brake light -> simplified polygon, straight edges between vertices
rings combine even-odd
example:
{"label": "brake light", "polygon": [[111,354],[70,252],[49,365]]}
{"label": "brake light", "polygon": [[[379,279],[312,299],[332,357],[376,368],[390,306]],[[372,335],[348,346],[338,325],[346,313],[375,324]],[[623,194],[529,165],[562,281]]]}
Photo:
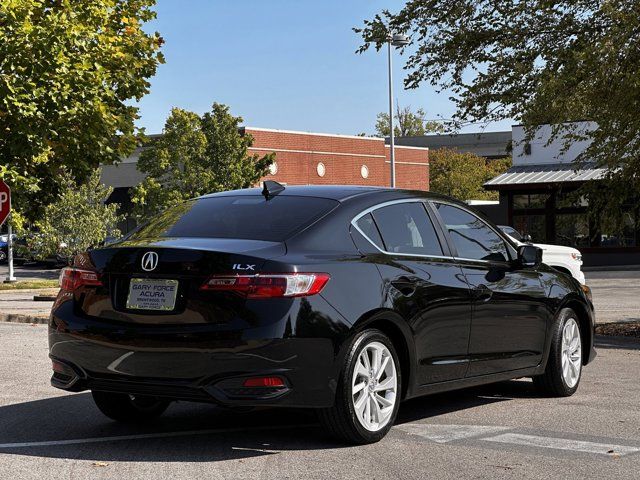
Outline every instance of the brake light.
{"label": "brake light", "polygon": [[60,272],[59,283],[61,289],[67,291],[74,291],[83,286],[102,286],[98,273],[94,271],[75,268],[73,267],[66,267]]}
{"label": "brake light", "polygon": [[201,286],[200,290],[211,291],[231,291],[251,299],[262,298],[311,296],[319,293],[330,279],[330,275],[325,273],[279,273],[277,274],[235,275],[213,275]]}

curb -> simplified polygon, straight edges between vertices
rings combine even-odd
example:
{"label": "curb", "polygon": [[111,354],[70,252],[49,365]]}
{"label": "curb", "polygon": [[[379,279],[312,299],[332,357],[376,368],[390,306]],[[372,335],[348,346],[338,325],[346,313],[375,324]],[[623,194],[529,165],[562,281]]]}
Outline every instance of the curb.
{"label": "curb", "polygon": [[50,295],[46,295],[42,294],[43,295],[34,295],[33,300],[33,301],[46,302],[53,302],[56,300],[57,296]]}
{"label": "curb", "polygon": [[582,269],[583,272],[597,272],[608,271],[612,272],[621,271],[640,271],[640,265],[617,265],[613,266],[583,266]]}
{"label": "curb", "polygon": [[48,324],[48,317],[35,316],[31,315],[15,314],[8,314],[0,313],[0,322],[18,323],[41,324]]}

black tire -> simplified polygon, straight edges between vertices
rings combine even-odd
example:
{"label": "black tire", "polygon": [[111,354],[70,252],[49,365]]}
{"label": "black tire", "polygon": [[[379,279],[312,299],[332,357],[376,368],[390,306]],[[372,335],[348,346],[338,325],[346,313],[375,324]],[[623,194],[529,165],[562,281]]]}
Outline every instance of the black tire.
{"label": "black tire", "polygon": [[[401,399],[402,381],[400,363],[393,344],[385,334],[376,329],[369,329],[360,333],[352,340],[347,353],[338,383],[334,405],[329,408],[318,410],[318,416],[327,431],[334,437],[351,444],[367,444],[377,442],[383,438],[394,424]],[[391,414],[385,426],[376,431],[370,431],[363,427],[356,415],[355,408],[352,401],[352,379],[354,370],[360,354],[364,348],[373,342],[382,343],[389,351],[395,365],[397,381],[395,403]]]}
{"label": "black tire", "polygon": [[159,417],[168,407],[171,402],[168,400],[150,396],[136,396],[120,393],[92,391],[93,398],[96,405],[103,414],[116,421],[126,423],[144,423]]}
{"label": "black tire", "polygon": [[582,357],[580,360],[580,366],[578,370],[578,379],[574,386],[570,386],[564,378],[562,361],[563,351],[563,334],[565,326],[571,319],[575,320],[578,330],[580,340],[582,340],[578,318],[575,312],[569,308],[564,308],[558,314],[555,320],[552,331],[552,337],[549,355],[545,371],[542,375],[533,377],[533,381],[535,386],[540,393],[546,396],[557,397],[565,397],[573,395],[577,390],[579,385],[582,371]]}

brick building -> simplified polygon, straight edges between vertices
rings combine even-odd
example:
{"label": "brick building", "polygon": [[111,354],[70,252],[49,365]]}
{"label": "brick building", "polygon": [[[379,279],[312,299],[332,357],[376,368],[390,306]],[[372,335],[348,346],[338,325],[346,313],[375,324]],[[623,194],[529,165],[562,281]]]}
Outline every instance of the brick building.
{"label": "brick building", "polygon": [[[380,138],[325,134],[245,127],[240,130],[255,139],[249,153],[264,154],[274,152],[277,156],[271,168],[271,173],[264,178],[290,185],[333,184],[388,186],[390,182],[389,146]],[[396,184],[398,188],[429,190],[429,171],[428,148],[411,146],[396,146],[395,152],[396,166]],[[117,165],[106,165],[101,167],[101,182],[115,189],[107,202],[119,202],[125,215],[131,206],[129,189],[144,180],[144,174],[137,170],[137,162],[140,154],[139,149]],[[129,231],[134,225],[130,219],[121,224],[122,231]]]}
{"label": "brick building", "polygon": [[[242,130],[254,137],[254,146],[250,148],[251,152],[261,154],[276,152],[276,160],[269,175],[265,179],[275,180],[281,183],[301,185],[314,184],[341,184],[387,186],[390,182],[389,148],[381,138],[323,134],[246,127]],[[396,162],[396,183],[398,188],[429,190],[428,148],[396,146],[395,152]]]}

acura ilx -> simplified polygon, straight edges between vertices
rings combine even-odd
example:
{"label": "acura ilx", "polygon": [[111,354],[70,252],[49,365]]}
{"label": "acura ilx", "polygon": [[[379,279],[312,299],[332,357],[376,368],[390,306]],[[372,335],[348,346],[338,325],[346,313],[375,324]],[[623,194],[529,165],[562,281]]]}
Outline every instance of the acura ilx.
{"label": "acura ilx", "polygon": [[111,419],[126,422],[150,421],[163,413],[173,400],[208,402],[225,407],[312,407],[331,434],[353,444],[379,441],[394,423],[401,401],[417,396],[529,376],[542,395],[569,396],[577,390],[583,367],[593,360],[594,311],[589,288],[543,264],[539,247],[515,243],[495,226],[458,201],[428,192],[353,186],[286,186],[266,181],[264,188],[224,192],[199,197],[163,211],[116,243],[77,255],[61,275],[61,288],[49,319],[49,339],[53,386],[72,392],[90,390],[98,408]]}

